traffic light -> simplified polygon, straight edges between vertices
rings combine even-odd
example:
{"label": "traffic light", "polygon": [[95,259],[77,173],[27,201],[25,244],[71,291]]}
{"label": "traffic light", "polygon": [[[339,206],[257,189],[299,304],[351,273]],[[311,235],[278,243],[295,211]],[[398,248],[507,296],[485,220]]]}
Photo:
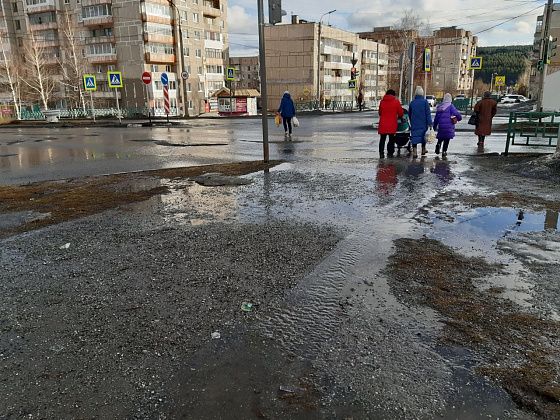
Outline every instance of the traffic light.
{"label": "traffic light", "polygon": [[546,64],[550,64],[552,59],[552,58],[556,56],[557,43],[558,39],[556,37],[550,36],[547,43],[546,62]]}
{"label": "traffic light", "polygon": [[277,24],[282,22],[282,16],[286,13],[283,13],[281,4],[282,0],[269,0],[268,5],[269,3],[269,23],[273,25]]}

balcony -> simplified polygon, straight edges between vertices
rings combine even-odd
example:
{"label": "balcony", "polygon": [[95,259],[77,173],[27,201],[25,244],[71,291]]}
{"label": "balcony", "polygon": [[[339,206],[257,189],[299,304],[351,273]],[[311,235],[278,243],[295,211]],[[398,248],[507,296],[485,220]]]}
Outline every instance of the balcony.
{"label": "balcony", "polygon": [[87,27],[109,26],[113,25],[113,16],[111,15],[103,15],[105,16],[101,16],[93,17],[83,18],[83,25]]}
{"label": "balcony", "polygon": [[111,53],[113,54],[105,54],[87,55],[87,59],[89,63],[94,64],[116,63],[117,61],[117,57],[116,53]]}
{"label": "balcony", "polygon": [[173,36],[150,33],[146,33],[145,31],[144,36],[144,41],[146,42],[150,42],[166,44],[174,45],[175,41]]}
{"label": "balcony", "polygon": [[203,8],[203,15],[206,16],[213,17],[215,18],[221,16],[221,11],[219,7],[219,3],[220,2],[204,1]]}
{"label": "balcony", "polygon": [[105,43],[110,43],[114,44],[115,42],[115,37],[113,36],[101,36],[99,37],[91,37],[85,38],[85,44],[87,45]]}
{"label": "balcony", "polygon": [[47,22],[45,23],[35,24],[31,24],[29,25],[29,29],[33,31],[38,31],[55,29],[59,28],[57,22]]}
{"label": "balcony", "polygon": [[45,0],[47,1],[35,4],[27,4],[25,7],[26,12],[29,14],[44,13],[42,12],[56,11],[56,5],[54,0]]}
{"label": "balcony", "polygon": [[91,6],[103,4],[112,4],[112,0],[82,0],[82,7],[86,7]]}
{"label": "balcony", "polygon": [[168,54],[158,53],[146,52],[145,55],[146,63],[151,64],[172,64],[176,62],[176,59],[174,54]]}
{"label": "balcony", "polygon": [[153,15],[143,12],[142,15],[142,21],[144,22],[148,22],[166,25],[174,25],[174,21],[171,17]]}
{"label": "balcony", "polygon": [[36,42],[37,46],[41,48],[58,47],[60,44],[58,40],[44,40],[38,39]]}

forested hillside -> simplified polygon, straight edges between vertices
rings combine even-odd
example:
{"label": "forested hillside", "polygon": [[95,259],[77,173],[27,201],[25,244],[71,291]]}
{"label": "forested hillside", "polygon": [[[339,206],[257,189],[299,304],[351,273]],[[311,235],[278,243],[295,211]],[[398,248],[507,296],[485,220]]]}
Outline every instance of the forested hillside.
{"label": "forested hillside", "polygon": [[517,83],[518,79],[524,74],[529,65],[532,46],[511,46],[489,47],[478,47],[478,55],[483,57],[483,71],[476,71],[476,78],[484,80],[484,83],[490,84],[492,73],[506,76],[507,85],[511,85]]}

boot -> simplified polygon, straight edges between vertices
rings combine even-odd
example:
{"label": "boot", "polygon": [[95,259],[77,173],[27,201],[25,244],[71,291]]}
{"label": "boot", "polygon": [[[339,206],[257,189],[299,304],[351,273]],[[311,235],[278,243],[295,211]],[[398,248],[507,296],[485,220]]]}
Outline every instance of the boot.
{"label": "boot", "polygon": [[428,152],[426,147],[424,144],[422,147],[422,156],[428,155],[427,154]]}
{"label": "boot", "polygon": [[417,147],[415,144],[413,147],[413,159],[417,159],[418,157]]}

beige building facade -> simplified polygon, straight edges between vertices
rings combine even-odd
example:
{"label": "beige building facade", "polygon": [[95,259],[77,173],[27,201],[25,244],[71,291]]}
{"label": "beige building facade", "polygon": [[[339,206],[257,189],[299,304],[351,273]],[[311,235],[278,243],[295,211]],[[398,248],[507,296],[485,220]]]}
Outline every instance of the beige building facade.
{"label": "beige building facade", "polygon": [[250,56],[246,57],[229,57],[229,67],[233,67],[235,70],[235,80],[233,84],[233,89],[255,89],[260,91],[260,79],[259,56]]}
{"label": "beige building facade", "polygon": [[[544,24],[547,12],[545,6],[543,14],[537,17],[533,47],[533,55],[529,89],[530,95],[533,99],[537,99],[539,94],[539,86],[542,73],[538,68],[538,63],[544,55],[544,48],[546,48],[546,42],[543,41],[545,31]],[[551,14],[549,35],[560,40],[560,3],[555,3]],[[560,50],[557,48],[555,57],[551,57],[547,75],[560,71]]]}
{"label": "beige building facade", "polygon": [[[187,110],[182,108],[183,100],[190,115],[197,115],[206,111],[211,94],[224,86],[224,72],[229,52],[227,32],[227,0],[187,0],[174,3],[163,0],[1,0],[0,19],[0,32],[2,49],[9,52],[9,56],[22,55],[24,50],[34,49],[44,62],[44,71],[55,75],[55,84],[51,97],[51,106],[70,107],[69,98],[84,95],[80,73],[96,74],[98,89],[93,95],[98,106],[112,106],[115,101],[115,91],[108,88],[107,71],[122,71],[124,86],[117,92],[123,107],[144,107],[147,99],[157,114],[163,114],[163,87],[160,76],[165,72],[169,77],[169,91],[172,114],[181,115]],[[151,73],[153,81],[147,88],[140,79],[143,72]],[[6,70],[0,76],[5,91]],[[180,33],[182,37],[182,51],[180,51]]]}
{"label": "beige building facade", "polygon": [[[384,94],[387,86],[388,46],[371,41],[360,39],[357,34],[329,26],[300,21],[295,16],[291,24],[271,26],[265,27],[267,70],[267,77],[269,96],[268,109],[276,108],[284,92],[289,90],[296,102],[309,102],[319,100],[324,107],[334,103],[346,102],[350,104],[362,92],[365,102],[373,102]],[[356,68],[359,73],[357,80],[357,90],[349,89],[353,58],[357,61]]]}

